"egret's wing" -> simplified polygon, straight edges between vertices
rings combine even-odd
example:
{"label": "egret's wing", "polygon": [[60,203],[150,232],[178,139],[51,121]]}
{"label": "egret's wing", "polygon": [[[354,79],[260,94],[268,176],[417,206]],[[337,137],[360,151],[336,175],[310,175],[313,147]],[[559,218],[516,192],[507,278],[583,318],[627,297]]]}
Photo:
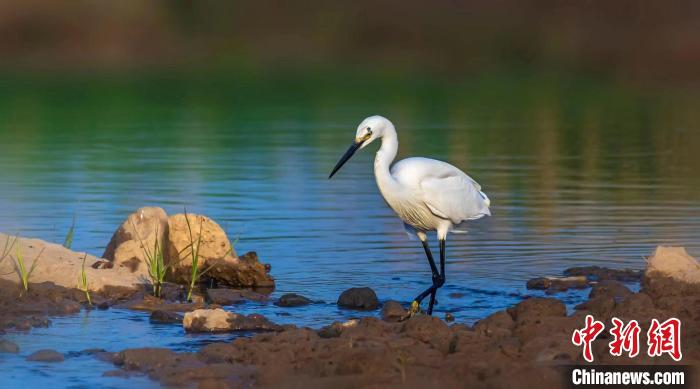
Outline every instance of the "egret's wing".
{"label": "egret's wing", "polygon": [[466,174],[455,174],[442,177],[426,177],[420,181],[423,197],[423,201],[433,214],[442,218],[451,220],[454,224],[458,224],[466,220],[471,220],[480,218],[486,215],[490,215],[488,198],[480,191],[480,186]]}

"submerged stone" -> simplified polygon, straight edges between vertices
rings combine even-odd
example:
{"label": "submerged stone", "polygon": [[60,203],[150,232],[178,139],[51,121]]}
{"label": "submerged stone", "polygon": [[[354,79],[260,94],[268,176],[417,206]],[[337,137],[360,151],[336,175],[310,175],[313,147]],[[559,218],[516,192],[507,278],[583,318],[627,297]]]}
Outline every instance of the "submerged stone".
{"label": "submerged stone", "polygon": [[311,300],[301,295],[293,293],[288,293],[281,296],[274,304],[281,307],[294,307],[307,305],[311,303]]}
{"label": "submerged stone", "polygon": [[566,269],[563,273],[566,276],[583,276],[592,281],[615,280],[625,282],[640,281],[643,272],[641,270],[627,269],[613,269],[596,266],[586,266],[584,267],[574,267]]}
{"label": "submerged stone", "polygon": [[0,353],[18,353],[19,351],[19,346],[13,342],[4,339],[0,339]]}
{"label": "submerged stone", "polygon": [[539,277],[528,280],[526,284],[527,289],[544,290],[550,293],[565,291],[569,289],[582,289],[589,286],[589,280],[584,276],[572,276],[570,277]]}
{"label": "submerged stone", "polygon": [[164,324],[182,323],[183,316],[177,313],[169,311],[163,311],[157,310],[152,313],[149,319],[151,323]]}
{"label": "submerged stone", "polygon": [[65,360],[64,355],[54,350],[48,349],[43,349],[31,354],[27,357],[27,361],[42,362],[61,362]]}

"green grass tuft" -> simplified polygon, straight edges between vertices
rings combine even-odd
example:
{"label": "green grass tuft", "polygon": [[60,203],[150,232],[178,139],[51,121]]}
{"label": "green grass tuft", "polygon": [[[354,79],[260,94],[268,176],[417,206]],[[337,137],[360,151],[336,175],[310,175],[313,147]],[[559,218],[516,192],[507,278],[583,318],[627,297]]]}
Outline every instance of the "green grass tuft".
{"label": "green grass tuft", "polygon": [[76,218],[75,214],[73,214],[72,223],[70,227],[64,240],[63,246],[68,249],[70,249],[72,245],[73,241],[74,234],[75,228]]}
{"label": "green grass tuft", "polygon": [[15,267],[21,282],[22,288],[20,295],[21,297],[24,293],[28,292],[29,280],[38,263],[38,260],[44,250],[43,247],[34,260],[30,268],[27,269],[21,249],[21,244],[18,243],[16,249]]}
{"label": "green grass tuft", "polygon": [[203,217],[200,221],[198,237],[196,243],[195,241],[191,226],[186,209],[185,209],[184,213],[189,235],[190,242],[189,246],[191,255],[191,269],[189,287],[188,285],[187,301],[191,301],[192,293],[196,284],[202,276],[206,274],[214,265],[200,272],[200,265],[199,250],[201,242],[203,221]]}
{"label": "green grass tuft", "polygon": [[164,250],[162,245],[159,241],[158,235],[159,233],[157,228],[155,234],[155,241],[152,249],[146,246],[139,236],[138,231],[132,220],[132,225],[139,241],[144,254],[148,270],[149,277],[151,281],[154,296],[160,298],[163,283],[165,282],[165,278],[169,269],[174,263],[165,264]]}
{"label": "green grass tuft", "polygon": [[87,252],[83,258],[81,267],[81,271],[78,278],[78,288],[83,291],[84,291],[89,305],[92,306],[91,297],[89,291],[87,278],[87,274],[85,270],[85,265],[87,254]]}

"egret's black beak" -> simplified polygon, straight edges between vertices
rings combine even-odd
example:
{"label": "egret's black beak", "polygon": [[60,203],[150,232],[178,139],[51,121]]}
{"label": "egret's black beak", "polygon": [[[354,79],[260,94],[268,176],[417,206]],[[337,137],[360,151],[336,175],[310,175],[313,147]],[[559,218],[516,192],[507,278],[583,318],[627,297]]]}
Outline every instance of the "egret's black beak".
{"label": "egret's black beak", "polygon": [[341,158],[333,169],[328,178],[330,179],[354,154],[361,146],[365,141],[361,141],[359,142],[355,142],[352,144]]}

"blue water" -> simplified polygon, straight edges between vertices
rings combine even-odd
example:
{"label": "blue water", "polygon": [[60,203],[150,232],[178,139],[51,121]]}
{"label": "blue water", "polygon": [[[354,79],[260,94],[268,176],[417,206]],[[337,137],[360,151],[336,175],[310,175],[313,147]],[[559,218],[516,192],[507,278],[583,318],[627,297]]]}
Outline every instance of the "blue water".
{"label": "blue water", "polygon": [[[156,83],[119,86],[89,86],[16,87],[13,94],[0,95],[0,175],[0,230],[62,243],[74,214],[77,221],[73,249],[101,255],[115,229],[129,213],[144,205],[160,205],[170,214],[187,211],[209,215],[224,227],[240,253],[255,249],[263,262],[270,263],[278,287],[273,297],[291,291],[326,303],[303,308],[288,309],[251,304],[229,308],[243,313],[260,312],[277,322],[318,327],[359,314],[338,309],[334,303],[341,292],[350,286],[372,286],[382,301],[390,299],[408,302],[431,282],[429,268],[419,242],[408,240],[401,224],[379,195],[372,174],[373,145],[362,151],[329,182],[328,173],[354,136],[356,125],[368,114],[383,113],[396,123],[400,144],[399,157],[426,156],[450,161],[480,182],[492,201],[493,217],[475,222],[468,235],[451,235],[447,244],[447,283],[438,295],[437,316],[450,311],[459,322],[469,323],[538,293],[525,290],[525,282],[532,277],[560,274],[565,268],[582,265],[643,268],[645,259],[658,244],[686,246],[692,255],[700,256],[700,183],[697,176],[699,126],[692,114],[681,110],[698,104],[674,104],[607,87],[550,82],[491,83],[487,80],[445,87],[414,85],[410,80],[383,88],[372,82],[331,86],[302,83],[211,85],[204,89],[190,85]],[[23,362],[30,351],[47,347],[70,353],[98,346],[114,352],[127,347],[158,346],[191,351],[206,342],[231,336],[186,336],[178,326],[151,326],[143,313],[111,310],[54,319],[52,327],[4,335],[21,346],[21,356],[0,355],[1,386],[21,383],[37,386],[53,382],[121,386],[122,378],[97,378],[112,367],[89,356],[70,356],[65,363],[50,366]],[[587,296],[587,290],[558,294],[570,307]],[[138,380],[127,383],[132,387],[149,382]]]}

